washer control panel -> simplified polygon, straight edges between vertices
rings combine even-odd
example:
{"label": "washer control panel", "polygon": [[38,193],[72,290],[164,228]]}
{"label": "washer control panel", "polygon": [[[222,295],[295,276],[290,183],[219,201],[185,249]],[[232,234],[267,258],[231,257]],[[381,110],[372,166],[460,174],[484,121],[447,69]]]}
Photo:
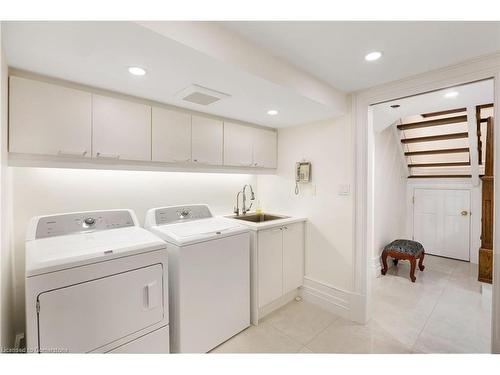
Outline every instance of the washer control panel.
{"label": "washer control panel", "polygon": [[196,220],[205,218],[209,218],[213,216],[210,211],[207,205],[191,205],[189,206],[177,206],[161,208],[156,210],[155,215],[156,223],[157,225],[170,224],[179,222],[183,222],[192,220]]}
{"label": "washer control panel", "polygon": [[77,233],[97,231],[127,227],[135,225],[131,213],[127,210],[118,210],[116,211],[99,211],[80,213],[65,214],[41,217],[38,221],[36,231],[36,239]]}

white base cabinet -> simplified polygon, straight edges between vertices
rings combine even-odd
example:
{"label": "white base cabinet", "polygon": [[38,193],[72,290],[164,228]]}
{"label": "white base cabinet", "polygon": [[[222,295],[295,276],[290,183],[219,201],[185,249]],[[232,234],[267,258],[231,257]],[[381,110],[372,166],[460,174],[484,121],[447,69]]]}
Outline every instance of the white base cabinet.
{"label": "white base cabinet", "polygon": [[258,230],[253,233],[252,244],[252,323],[257,324],[259,319],[273,310],[272,305],[287,295],[294,297],[293,292],[303,285],[304,271],[304,255],[305,241],[304,236],[305,222],[296,222],[267,229]]}
{"label": "white base cabinet", "polygon": [[258,297],[258,304],[259,308],[264,306],[279,298],[283,293],[283,239],[284,235],[282,227],[269,229],[258,232]]}

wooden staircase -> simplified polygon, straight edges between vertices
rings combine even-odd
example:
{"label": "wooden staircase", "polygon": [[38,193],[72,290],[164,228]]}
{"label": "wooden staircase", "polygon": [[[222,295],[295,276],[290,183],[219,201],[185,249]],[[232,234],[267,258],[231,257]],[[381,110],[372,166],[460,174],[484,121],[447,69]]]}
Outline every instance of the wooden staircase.
{"label": "wooden staircase", "polygon": [[[493,149],[493,103],[475,106],[475,120],[470,122],[467,115],[474,112],[465,108],[457,108],[439,112],[427,113],[420,116],[421,121],[413,121],[397,125],[401,141],[409,172],[408,178],[475,178],[478,184],[480,178],[482,182],[481,245],[479,252],[478,281],[492,283],[494,202]],[[477,133],[477,141],[469,139]],[[470,132],[470,126],[476,127]]]}
{"label": "wooden staircase", "polygon": [[[466,108],[457,108],[444,111],[421,114],[418,120],[397,125],[409,172],[408,178],[471,178],[471,147],[469,127]],[[481,134],[481,124],[485,123],[486,119],[481,117],[481,109],[491,107],[492,103],[476,107],[476,122],[478,139],[476,152],[481,166],[483,161],[483,152]],[[476,180],[478,175],[476,166]]]}

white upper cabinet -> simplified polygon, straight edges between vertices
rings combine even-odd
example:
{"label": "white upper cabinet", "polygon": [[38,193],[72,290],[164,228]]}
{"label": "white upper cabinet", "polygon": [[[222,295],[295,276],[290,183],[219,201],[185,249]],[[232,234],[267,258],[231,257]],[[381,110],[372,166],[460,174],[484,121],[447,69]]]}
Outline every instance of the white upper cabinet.
{"label": "white upper cabinet", "polygon": [[9,90],[9,151],[13,153],[51,155],[132,161],[146,161],[176,163],[192,162],[201,165],[272,168],[277,168],[277,134],[274,130],[243,125],[180,111],[147,105],[139,102],[126,100],[26,78],[11,76]]}
{"label": "white upper cabinet", "polygon": [[222,165],[223,156],[223,125],[222,121],[193,115],[192,118],[192,161],[196,163],[214,165]]}
{"label": "white upper cabinet", "polygon": [[253,146],[254,128],[240,125],[228,122],[224,122],[224,165],[233,166],[244,166],[248,167],[253,165]]}
{"label": "white upper cabinet", "polygon": [[253,167],[272,168],[276,168],[277,164],[277,135],[276,131],[263,129],[254,128],[253,149]]}
{"label": "white upper cabinet", "polygon": [[152,107],[152,161],[170,162],[174,163],[191,161],[191,115],[186,113],[156,107]]}
{"label": "white upper cabinet", "polygon": [[272,168],[276,168],[277,146],[277,136],[275,131],[240,125],[228,122],[224,122],[224,165],[233,166]]}
{"label": "white upper cabinet", "polygon": [[10,79],[9,116],[9,152],[21,153],[89,157],[91,152],[91,93],[61,86],[13,76]]}
{"label": "white upper cabinet", "polygon": [[114,98],[100,95],[93,95],[93,156],[99,158],[107,158],[129,160],[147,161],[151,160],[151,107],[146,105]]}

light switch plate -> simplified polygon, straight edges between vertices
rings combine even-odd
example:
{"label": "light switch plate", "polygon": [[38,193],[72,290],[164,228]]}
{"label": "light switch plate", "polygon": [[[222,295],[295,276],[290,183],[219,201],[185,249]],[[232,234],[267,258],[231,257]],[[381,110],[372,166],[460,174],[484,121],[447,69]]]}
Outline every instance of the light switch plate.
{"label": "light switch plate", "polygon": [[340,186],[339,184],[338,194],[343,196],[347,196],[350,195],[350,185],[348,184],[341,184]]}

